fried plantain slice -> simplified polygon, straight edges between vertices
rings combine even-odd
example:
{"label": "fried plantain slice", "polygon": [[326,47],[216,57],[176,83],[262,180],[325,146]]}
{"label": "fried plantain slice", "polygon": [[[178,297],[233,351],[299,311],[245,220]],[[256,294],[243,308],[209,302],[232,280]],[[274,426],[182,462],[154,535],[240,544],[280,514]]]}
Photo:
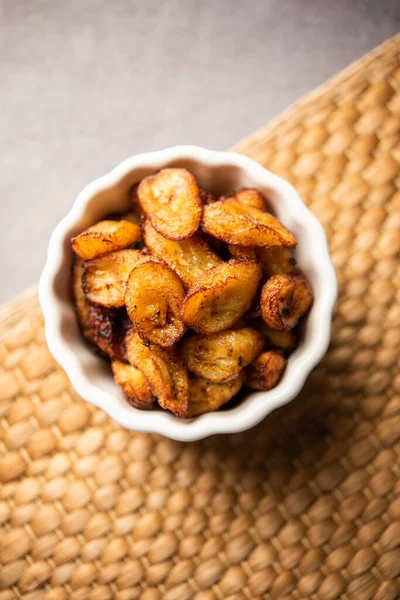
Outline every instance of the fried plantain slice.
{"label": "fried plantain slice", "polygon": [[90,343],[95,345],[105,355],[122,360],[127,360],[125,341],[126,334],[131,325],[125,309],[114,310],[90,304],[87,299],[83,291],[82,286],[83,262],[80,258],[76,257],[73,266],[72,276],[73,278],[73,294],[76,313],[82,334]]}
{"label": "fried plantain slice", "polygon": [[126,248],[138,240],[141,235],[140,229],[138,225],[129,221],[123,220],[118,221],[110,220],[103,220],[92,226],[71,240],[73,250],[78,256],[84,260],[90,260],[108,253]]}
{"label": "fried plantain slice", "polygon": [[148,176],[140,182],[137,193],[140,204],[142,208],[148,216],[154,228],[165,237],[176,240],[186,239],[195,233],[199,226],[202,212],[202,205],[196,180],[191,173],[185,169],[179,168],[166,168],[153,175]]}
{"label": "fried plantain slice", "polygon": [[182,337],[186,330],[181,315],[182,305],[186,294],[182,282],[176,273],[166,264],[150,258],[145,262],[133,268],[130,274],[126,285],[125,300],[128,314],[139,335],[143,340],[166,348],[173,345]]}
{"label": "fried plantain slice", "polygon": [[259,355],[257,359],[252,364],[249,369],[247,384],[251,389],[258,390],[269,390],[275,387],[281,378],[287,365],[287,360],[279,350],[268,350]]}
{"label": "fried plantain slice", "polygon": [[264,272],[267,277],[271,277],[272,275],[284,273],[292,273],[296,271],[296,262],[291,249],[283,246],[272,246],[269,248],[256,248],[256,256],[261,263],[263,267]]}
{"label": "fried plantain slice", "polygon": [[117,308],[124,306],[125,302],[124,296],[127,281],[130,273],[135,266],[144,259],[143,255],[137,250],[130,249],[117,251],[91,260],[84,263],[82,282],[82,286],[87,298],[91,302],[110,308],[112,307]]}
{"label": "fried plantain slice", "polygon": [[126,342],[129,362],[142,371],[150,386],[152,393],[156,396],[161,407],[172,412],[179,417],[185,417],[188,413],[189,389],[188,372],[176,348],[164,349],[158,346],[144,343],[136,332],[132,329],[127,335]]}
{"label": "fried plantain slice", "polygon": [[194,235],[190,239],[180,241],[170,240],[166,238],[156,231],[148,219],[143,225],[143,233],[146,245],[153,254],[162,259],[176,272],[187,287],[193,284],[195,280],[207,270],[216,266],[222,262],[222,261],[210,248],[203,240]]}
{"label": "fried plantain slice", "polygon": [[229,381],[237,377],[242,368],[250,364],[261,352],[265,345],[265,340],[261,333],[249,327],[240,329],[230,330],[206,336],[194,335],[184,340],[182,346],[182,355],[188,370],[213,383],[221,383]]}
{"label": "fried plantain slice", "polygon": [[264,211],[266,210],[266,205],[265,200],[263,196],[257,189],[253,188],[243,188],[228,197],[221,197],[220,200],[236,200],[247,206],[250,206],[259,210]]}
{"label": "fried plantain slice", "polygon": [[246,247],[237,245],[229,244],[228,246],[229,252],[232,258],[245,258],[256,259],[255,247]]}
{"label": "fried plantain slice", "polygon": [[202,228],[208,233],[231,244],[246,246],[265,246],[282,245],[293,248],[296,244],[296,238],[271,214],[249,205],[244,204],[235,199],[228,199],[218,201],[203,208]]}
{"label": "fried plantain slice", "polygon": [[193,417],[210,412],[215,411],[232,399],[240,390],[245,380],[245,374],[243,370],[236,378],[224,383],[213,383],[202,378],[193,376],[189,380],[189,386],[190,394],[188,416]]}
{"label": "fried plantain slice", "polygon": [[250,259],[233,259],[209,270],[199,277],[189,289],[183,304],[182,315],[184,323],[189,327],[202,334],[211,334],[230,328],[250,307],[262,276],[262,269],[260,264]]}
{"label": "fried plantain slice", "polygon": [[293,330],[279,331],[272,329],[260,318],[256,318],[249,323],[251,327],[252,327],[261,333],[266,338],[268,345],[274,348],[280,349],[286,353],[284,354],[290,354],[297,346],[297,339],[296,332]]}
{"label": "fried plantain slice", "polygon": [[120,309],[111,309],[95,305],[90,305],[87,317],[87,327],[91,333],[91,340],[103,353],[108,355],[112,359],[127,361],[126,344],[126,338],[127,332],[133,327],[124,308]]}
{"label": "fried plantain slice", "polygon": [[280,331],[290,330],[297,324],[299,320],[309,309],[313,300],[313,293],[311,288],[304,276],[300,275],[280,274],[271,277],[264,285],[261,292],[261,307],[262,317],[266,324],[272,329]]}
{"label": "fried plantain slice", "polygon": [[111,364],[113,375],[115,381],[129,399],[130,403],[136,408],[145,409],[149,408],[154,405],[155,401],[155,397],[154,397],[147,380],[141,371],[132,365],[114,359]]}

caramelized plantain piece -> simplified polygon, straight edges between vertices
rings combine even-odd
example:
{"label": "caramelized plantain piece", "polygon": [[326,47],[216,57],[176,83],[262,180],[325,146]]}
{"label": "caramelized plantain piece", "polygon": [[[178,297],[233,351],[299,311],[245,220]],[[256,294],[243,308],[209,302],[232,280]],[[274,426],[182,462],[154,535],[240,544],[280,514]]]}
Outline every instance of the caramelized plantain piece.
{"label": "caramelized plantain piece", "polygon": [[146,262],[133,268],[127,282],[125,294],[125,301],[129,317],[133,323],[139,335],[143,340],[166,348],[173,345],[182,337],[186,330],[181,315],[182,305],[186,294],[182,283],[177,274],[164,263],[150,258]]}
{"label": "caramelized plantain piece", "polygon": [[230,330],[206,336],[194,335],[184,340],[182,347],[182,355],[188,370],[213,383],[221,383],[229,381],[237,377],[242,368],[248,365],[258,356],[265,346],[264,337],[254,329],[248,327],[240,329]]}
{"label": "caramelized plantain piece", "polygon": [[142,372],[132,365],[114,359],[111,364],[114,379],[124,393],[129,399],[130,403],[136,408],[145,409],[149,408],[154,405],[155,399],[152,393],[148,382]]}
{"label": "caramelized plantain piece", "polygon": [[133,329],[127,334],[126,343],[129,362],[141,371],[148,381],[153,395],[157,397],[159,405],[163,408],[172,412],[179,417],[184,417],[188,415],[189,388],[188,373],[176,348],[163,349],[155,345],[145,344]]}
{"label": "caramelized plantain piece", "polygon": [[90,305],[87,317],[87,326],[91,334],[91,341],[105,354],[106,354],[112,359],[127,361],[126,344],[126,336],[132,325],[126,313],[126,309],[111,309],[100,306]]}
{"label": "caramelized plantain piece", "polygon": [[287,360],[279,350],[268,350],[259,355],[257,359],[252,364],[249,369],[247,384],[251,389],[258,390],[269,390],[275,387],[281,378],[287,365]]}
{"label": "caramelized plantain piece", "polygon": [[293,273],[296,269],[296,262],[291,249],[283,246],[272,246],[269,248],[256,248],[256,255],[263,267],[264,272],[267,277],[271,277],[272,275],[284,273]]}
{"label": "caramelized plantain piece", "polygon": [[236,260],[232,259],[209,270],[199,277],[189,289],[183,304],[182,315],[184,323],[189,327],[202,334],[211,334],[230,328],[250,307],[262,276],[262,269],[260,264],[250,259]]}
{"label": "caramelized plantain piece", "polygon": [[255,247],[246,247],[237,245],[229,244],[228,246],[229,252],[232,258],[245,258],[256,259]]}
{"label": "caramelized plantain piece", "polygon": [[169,240],[157,232],[151,224],[149,220],[146,220],[143,226],[143,233],[146,245],[151,252],[156,256],[164,260],[179,276],[185,285],[188,287],[201,275],[207,270],[216,266],[222,262],[221,260],[210,248],[203,240],[194,235],[190,239],[179,241]]}
{"label": "caramelized plantain piece", "polygon": [[294,330],[278,331],[270,328],[260,317],[251,321],[250,324],[253,328],[260,332],[266,339],[269,346],[279,349],[285,352],[285,354],[290,354],[297,346],[297,337]]}
{"label": "caramelized plantain piece", "polygon": [[85,262],[83,271],[82,286],[87,298],[90,302],[98,304],[109,308],[113,307],[118,308],[124,306],[125,302],[124,295],[127,281],[130,273],[134,267],[144,259],[143,255],[139,251],[130,249],[117,251]]}
{"label": "caramelized plantain piece", "polygon": [[127,332],[131,325],[125,309],[114,310],[90,304],[85,295],[82,288],[83,261],[77,257],[74,262],[72,274],[73,280],[73,293],[75,308],[79,324],[83,335],[88,341],[96,346],[105,355],[122,360],[127,360],[125,342],[125,337]]}
{"label": "caramelized plantain piece", "polygon": [[140,205],[149,218],[154,228],[165,237],[176,240],[186,239],[195,233],[199,226],[202,212],[202,205],[196,180],[186,169],[176,168],[166,168],[153,175],[147,177],[140,182],[137,192]]}
{"label": "caramelized plantain piece", "polygon": [[199,377],[194,376],[189,379],[189,385],[190,395],[188,416],[193,417],[210,412],[215,411],[232,399],[240,390],[245,380],[245,374],[243,370],[236,378],[224,383],[213,383]]}
{"label": "caramelized plantain piece", "polygon": [[99,222],[86,230],[71,240],[73,250],[78,256],[84,260],[90,260],[108,253],[126,248],[138,240],[141,234],[140,229],[138,225],[129,221],[123,220],[117,221],[109,220],[105,220]]}
{"label": "caramelized plantain piece", "polygon": [[257,189],[251,188],[243,188],[232,195],[228,197],[221,197],[220,200],[236,200],[247,206],[250,206],[259,210],[264,211],[266,210],[265,200],[263,196]]}
{"label": "caramelized plantain piece", "polygon": [[248,246],[265,246],[282,245],[293,248],[296,244],[296,238],[271,214],[249,205],[244,204],[235,199],[228,199],[218,201],[212,204],[205,206],[203,212],[202,227],[207,233],[225,241],[229,244]]}
{"label": "caramelized plantain piece", "polygon": [[272,329],[280,331],[290,330],[295,327],[301,317],[306,314],[312,304],[313,298],[312,290],[304,276],[300,275],[280,274],[271,277],[264,285],[261,292],[261,307],[262,317],[266,324]]}

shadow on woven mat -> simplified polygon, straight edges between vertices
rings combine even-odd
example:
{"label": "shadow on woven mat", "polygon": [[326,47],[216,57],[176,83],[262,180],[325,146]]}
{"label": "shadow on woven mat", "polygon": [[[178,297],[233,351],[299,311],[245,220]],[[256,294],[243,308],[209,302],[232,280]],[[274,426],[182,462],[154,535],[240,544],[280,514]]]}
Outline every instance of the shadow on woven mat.
{"label": "shadow on woven mat", "polygon": [[298,104],[261,131],[235,147],[293,182],[325,227],[339,279],[340,293],[333,324],[332,345],[325,359],[312,374],[299,397],[249,432],[184,444],[153,436],[124,431],[101,411],[79,400],[45,346],[41,314],[34,291],[0,311],[0,600],[23,599],[166,600],[303,600],[397,600],[400,596],[400,377],[398,371],[400,338],[399,193],[400,93],[400,36],[395,37]]}

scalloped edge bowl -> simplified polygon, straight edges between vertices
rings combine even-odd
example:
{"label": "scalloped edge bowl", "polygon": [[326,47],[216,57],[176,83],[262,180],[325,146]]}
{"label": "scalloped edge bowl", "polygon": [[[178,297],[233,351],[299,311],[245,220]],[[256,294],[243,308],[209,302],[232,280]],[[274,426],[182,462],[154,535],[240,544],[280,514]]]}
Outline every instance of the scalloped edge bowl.
{"label": "scalloped edge bowl", "polygon": [[[157,433],[176,440],[192,441],[216,434],[244,431],[257,424],[273,410],[287,403],[298,394],[310,372],[324,355],[329,345],[332,314],[337,294],[337,280],[330,257],[325,233],[317,219],[305,205],[292,185],[244,155],[231,152],[214,151],[194,146],[177,146],[168,149],[136,155],[125,160],[107,174],[87,185],[78,196],[69,213],[55,228],[49,242],[47,260],[39,283],[39,298],[44,315],[46,338],[50,352],[65,371],[77,393],[85,400],[102,409],[122,426],[128,429],[142,432]],[[76,321],[70,290],[70,274],[72,258],[70,238],[111,212],[126,210],[129,206],[128,191],[131,186],[147,175],[167,166],[182,166],[192,171],[201,186],[219,193],[228,192],[245,186],[258,188],[264,193],[273,212],[296,235],[298,242],[296,257],[314,290],[314,303],[306,320],[301,341],[295,352],[290,356],[285,374],[279,384],[273,390],[262,392],[248,392],[238,405],[190,419],[180,419],[165,410],[141,411],[130,406],[113,380],[109,365],[89,349],[82,339]]]}

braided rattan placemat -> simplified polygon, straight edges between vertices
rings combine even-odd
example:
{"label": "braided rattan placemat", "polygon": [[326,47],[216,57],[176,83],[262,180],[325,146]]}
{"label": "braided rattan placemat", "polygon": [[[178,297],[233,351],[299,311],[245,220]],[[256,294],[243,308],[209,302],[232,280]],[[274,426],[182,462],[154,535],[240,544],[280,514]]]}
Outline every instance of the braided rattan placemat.
{"label": "braided rattan placemat", "polygon": [[316,369],[300,397],[249,432],[186,444],[123,430],[99,410],[78,399],[47,349],[35,290],[2,309],[0,316],[0,452],[0,600],[23,598],[31,600],[96,599],[195,600],[304,599],[393,600],[400,597],[400,376],[398,372],[400,329],[399,276],[400,42],[397,36],[294,107],[268,127],[235,147],[292,181],[327,229],[340,283],[340,296],[334,320],[332,346],[324,362]]}

